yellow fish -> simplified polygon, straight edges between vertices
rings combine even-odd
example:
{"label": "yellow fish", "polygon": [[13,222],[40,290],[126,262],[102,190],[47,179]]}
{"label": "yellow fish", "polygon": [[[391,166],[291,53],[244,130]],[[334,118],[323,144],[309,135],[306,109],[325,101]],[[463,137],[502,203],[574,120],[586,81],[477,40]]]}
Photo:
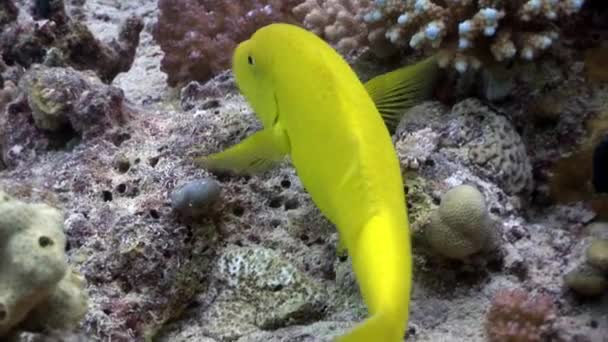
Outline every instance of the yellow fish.
{"label": "yellow fish", "polygon": [[327,43],[309,31],[289,24],[271,24],[260,29],[249,39],[238,46],[233,57],[233,70],[239,88],[263,124],[265,128],[222,152],[196,159],[198,165],[213,171],[232,171],[238,173],[257,173],[265,171],[289,155],[303,185],[323,214],[337,227],[339,234],[339,250],[349,252],[362,296],[367,306],[370,317],[337,340],[353,342],[376,341],[389,342],[402,340],[407,326],[412,273],[411,248],[403,182],[399,163],[389,132],[397,123],[401,112],[429,94],[437,68],[434,56],[412,66],[399,69],[372,79],[364,85],[344,59]]}

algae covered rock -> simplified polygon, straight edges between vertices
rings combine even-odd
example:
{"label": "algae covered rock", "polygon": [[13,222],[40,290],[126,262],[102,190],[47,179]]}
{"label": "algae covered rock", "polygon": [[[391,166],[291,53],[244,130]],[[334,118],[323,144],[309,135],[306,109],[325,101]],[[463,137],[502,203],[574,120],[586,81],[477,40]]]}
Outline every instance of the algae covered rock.
{"label": "algae covered rock", "polygon": [[48,329],[69,329],[75,326],[86,312],[87,295],[83,292],[83,283],[79,276],[69,269],[65,253],[66,239],[63,230],[63,215],[57,210],[45,204],[30,204],[18,201],[0,191],[0,253],[1,257],[0,268],[0,337],[12,334],[19,330],[32,331],[44,331]]}
{"label": "algae covered rock", "polygon": [[124,97],[120,89],[105,85],[95,76],[77,71],[71,68],[49,67],[41,65],[34,65],[23,77],[20,86],[27,96],[27,102],[32,111],[32,115],[35,124],[38,128],[49,131],[57,131],[69,124],[74,130],[80,133],[86,132],[98,125],[103,124],[120,122],[122,118],[122,101]]}
{"label": "algae covered rock", "polygon": [[33,65],[19,81],[20,96],[12,102],[4,113],[0,112],[0,141],[3,162],[10,168],[41,155],[50,150],[64,149],[79,141],[99,136],[113,129],[123,125],[126,121],[126,112],[123,106],[124,94],[122,90],[116,87],[105,85],[95,74],[77,71],[71,68],[51,67],[40,65]]}
{"label": "algae covered rock", "polygon": [[484,197],[478,189],[470,185],[459,185],[446,192],[441,201],[439,208],[431,214],[430,221],[425,233],[428,242],[434,251],[447,257],[461,259],[493,246],[495,235],[493,224],[489,216]]}
{"label": "algae covered rock", "polygon": [[278,252],[262,247],[241,247],[230,245],[219,257],[216,265],[215,278],[227,287],[214,302],[214,306],[205,314],[205,326],[210,336],[217,338],[228,338],[262,329],[274,329],[289,325],[307,323],[318,319],[322,316],[327,298],[327,294],[323,287],[316,283],[301,272]]}

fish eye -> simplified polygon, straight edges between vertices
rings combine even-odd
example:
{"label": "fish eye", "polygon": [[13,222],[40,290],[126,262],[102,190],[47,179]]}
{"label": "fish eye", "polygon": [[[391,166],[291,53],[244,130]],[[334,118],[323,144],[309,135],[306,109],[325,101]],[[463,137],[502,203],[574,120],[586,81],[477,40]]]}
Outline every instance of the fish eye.
{"label": "fish eye", "polygon": [[248,63],[251,65],[255,64],[254,63],[253,59],[251,55],[249,55],[248,58]]}

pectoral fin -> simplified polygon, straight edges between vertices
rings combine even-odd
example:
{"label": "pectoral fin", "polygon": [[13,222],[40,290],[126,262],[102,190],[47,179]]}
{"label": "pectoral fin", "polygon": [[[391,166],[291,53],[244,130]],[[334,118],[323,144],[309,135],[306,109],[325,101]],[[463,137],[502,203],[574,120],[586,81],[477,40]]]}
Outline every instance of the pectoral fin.
{"label": "pectoral fin", "polygon": [[257,132],[235,145],[221,152],[202,157],[195,158],[195,164],[202,168],[206,169],[213,172],[228,172],[236,174],[260,174],[270,169],[281,161],[289,152],[289,141],[285,132],[278,124],[274,126]]}
{"label": "pectoral fin", "polygon": [[393,133],[405,112],[411,107],[430,97],[433,90],[434,83],[439,73],[435,55],[430,57],[415,64],[403,67],[398,69],[375,77],[364,84],[368,92],[385,122],[390,132]]}

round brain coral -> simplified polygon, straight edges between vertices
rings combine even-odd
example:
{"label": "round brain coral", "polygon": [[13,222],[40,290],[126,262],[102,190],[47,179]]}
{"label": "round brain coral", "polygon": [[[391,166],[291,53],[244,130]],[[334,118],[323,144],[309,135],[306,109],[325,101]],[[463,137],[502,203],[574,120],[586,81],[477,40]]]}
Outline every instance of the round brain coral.
{"label": "round brain coral", "polygon": [[444,256],[457,259],[463,259],[490,246],[492,241],[493,233],[493,226],[488,213],[484,197],[478,189],[470,185],[460,185],[449,190],[443,197],[439,208],[432,213],[429,225],[425,231],[427,240],[434,250]]}

